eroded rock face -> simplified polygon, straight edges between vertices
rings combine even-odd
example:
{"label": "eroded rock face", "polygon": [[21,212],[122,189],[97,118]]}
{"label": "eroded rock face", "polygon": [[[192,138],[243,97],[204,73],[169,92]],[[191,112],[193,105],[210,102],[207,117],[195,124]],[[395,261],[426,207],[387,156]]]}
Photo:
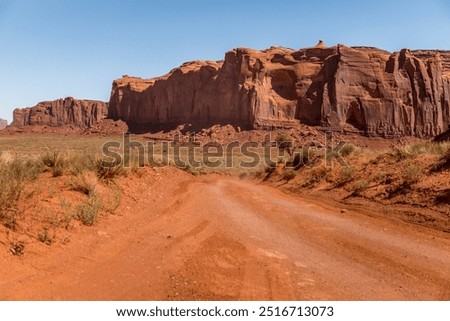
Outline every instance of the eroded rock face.
{"label": "eroded rock face", "polygon": [[91,100],[78,100],[71,97],[66,97],[68,98],[51,101],[40,102],[36,106],[27,108],[15,109],[13,113],[13,119],[12,126],[44,125],[51,126],[57,126],[72,125],[79,128],[89,128],[96,124],[107,116],[108,105],[104,102]]}
{"label": "eroded rock face", "polygon": [[7,125],[8,125],[6,120],[2,119],[0,119],[0,130],[1,130],[7,127]]}
{"label": "eroded rock face", "polygon": [[393,53],[370,47],[349,47],[342,45],[327,48],[322,42],[315,47],[296,50],[276,47],[261,51],[243,48],[239,48],[226,53],[224,62],[198,61],[187,63],[160,78],[146,79],[125,76],[113,82],[112,92],[109,107],[109,118],[126,120],[131,130],[146,127],[173,128],[182,123],[190,123],[197,126],[209,126],[215,124],[231,124],[249,129],[291,127],[300,123],[328,127],[335,130],[353,131],[368,135],[389,137],[407,135],[426,137],[434,136],[446,130],[450,123],[450,51],[414,51],[404,50]]}

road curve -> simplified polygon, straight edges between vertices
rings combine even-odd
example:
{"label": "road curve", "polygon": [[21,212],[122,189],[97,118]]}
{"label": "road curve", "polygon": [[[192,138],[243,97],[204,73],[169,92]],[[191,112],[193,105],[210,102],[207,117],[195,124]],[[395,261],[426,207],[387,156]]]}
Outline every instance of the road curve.
{"label": "road curve", "polygon": [[249,181],[214,177],[207,177],[180,185],[160,209],[144,200],[131,213],[111,219],[94,237],[84,240],[85,251],[75,250],[81,243],[65,250],[65,259],[49,258],[47,262],[40,261],[20,277],[0,281],[0,290],[3,299],[140,300],[450,300],[450,238],[448,234],[385,219],[325,208],[303,201],[301,197],[286,194],[277,189]]}

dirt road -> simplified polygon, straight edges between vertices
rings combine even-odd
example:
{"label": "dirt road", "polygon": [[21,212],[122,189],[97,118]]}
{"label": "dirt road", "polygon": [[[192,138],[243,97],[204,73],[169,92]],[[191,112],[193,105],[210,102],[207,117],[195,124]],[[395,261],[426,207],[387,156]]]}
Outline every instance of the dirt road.
{"label": "dirt road", "polygon": [[46,255],[31,254],[19,260],[14,258],[1,268],[0,299],[92,300],[311,300],[450,300],[450,235],[399,222],[330,209],[306,203],[301,198],[286,194],[274,188],[247,181],[215,177],[197,179],[186,179],[176,183],[161,194],[148,193],[148,197],[139,200],[122,210],[122,215],[112,216],[87,232],[81,232],[69,244],[56,247]]}

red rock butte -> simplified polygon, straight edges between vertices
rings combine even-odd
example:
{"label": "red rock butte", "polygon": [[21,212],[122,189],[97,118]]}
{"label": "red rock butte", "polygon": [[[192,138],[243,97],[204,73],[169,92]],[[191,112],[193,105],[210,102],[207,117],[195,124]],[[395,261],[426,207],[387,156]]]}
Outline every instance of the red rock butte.
{"label": "red rock butte", "polygon": [[107,116],[107,103],[93,100],[78,100],[68,96],[67,98],[41,102],[33,107],[15,109],[13,113],[13,119],[12,126],[46,125],[55,127],[67,125],[72,125],[82,129],[91,127],[99,122]]}
{"label": "red rock butte", "polygon": [[149,79],[125,76],[114,81],[109,104],[98,102],[68,99],[40,103],[32,108],[14,111],[14,125],[56,125],[72,124],[83,127],[89,127],[103,119],[107,112],[108,118],[125,121],[132,132],[150,131],[154,129],[172,129],[181,124],[189,123],[198,128],[219,124],[229,124],[246,129],[290,128],[300,124],[319,126],[333,130],[358,133],[369,136],[397,137],[407,135],[422,137],[433,137],[447,130],[450,123],[450,51],[436,50],[403,50],[392,53],[372,47],[350,47],[343,45],[328,47],[321,40],[316,46],[297,50],[281,47],[272,47],[263,51],[244,48],[237,48],[226,53],[224,61],[198,61],[188,62],[160,77]]}
{"label": "red rock butte", "polygon": [[290,127],[299,123],[327,127],[336,130],[354,131],[365,135],[392,137],[407,135],[426,137],[434,136],[446,130],[450,122],[450,51],[424,50],[411,51],[406,49],[393,53],[370,47],[349,47],[342,45],[327,47],[322,41],[314,47],[297,50],[279,47],[272,47],[262,51],[245,48],[238,48],[226,53],[224,61],[197,61],[186,63],[160,78],[144,79],[127,76],[114,81],[109,107],[109,117],[126,121],[131,128],[161,127],[166,128],[187,122],[200,127],[215,124],[234,124],[248,129]]}

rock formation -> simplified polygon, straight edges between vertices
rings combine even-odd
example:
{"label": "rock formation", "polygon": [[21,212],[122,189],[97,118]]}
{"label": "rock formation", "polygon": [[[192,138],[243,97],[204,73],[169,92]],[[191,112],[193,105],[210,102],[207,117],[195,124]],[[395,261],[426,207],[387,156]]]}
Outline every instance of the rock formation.
{"label": "rock formation", "polygon": [[8,125],[6,120],[2,119],[0,119],[0,130],[2,130],[8,126],[6,125]]}
{"label": "rock formation", "polygon": [[51,101],[40,102],[36,106],[14,110],[12,126],[42,125],[51,126],[57,126],[72,125],[79,128],[89,128],[96,124],[107,116],[108,105],[104,102],[91,100],[78,100],[71,97],[66,97],[68,98]]}
{"label": "rock formation", "polygon": [[239,48],[226,53],[224,61],[197,61],[186,63],[160,78],[146,79],[125,76],[113,82],[112,92],[109,107],[109,118],[126,120],[132,131],[152,127],[173,128],[182,123],[190,123],[196,126],[209,126],[215,124],[232,124],[246,129],[263,128],[291,127],[301,123],[309,125],[328,127],[334,130],[358,132],[367,135],[391,137],[406,135],[425,137],[434,136],[446,130],[450,123],[450,51],[421,50],[417,51],[403,50],[393,53],[370,47],[349,47],[342,45],[327,47],[322,41],[317,46],[298,50],[276,47],[261,51],[244,48]]}

